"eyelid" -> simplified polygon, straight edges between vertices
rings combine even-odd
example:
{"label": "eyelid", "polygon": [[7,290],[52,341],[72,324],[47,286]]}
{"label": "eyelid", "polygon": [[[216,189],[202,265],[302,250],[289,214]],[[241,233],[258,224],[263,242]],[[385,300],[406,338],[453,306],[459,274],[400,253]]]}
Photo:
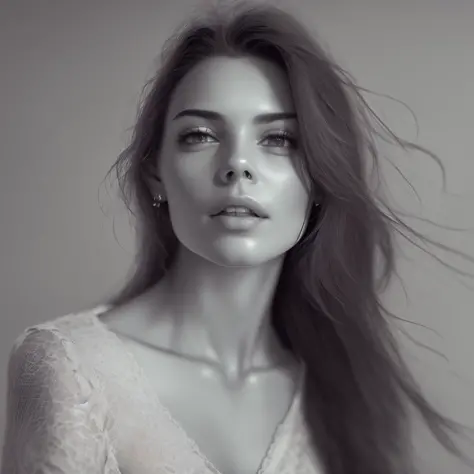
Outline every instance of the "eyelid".
{"label": "eyelid", "polygon": [[[290,131],[283,129],[279,129],[275,130],[271,130],[266,132],[257,142],[259,144],[263,141],[272,138],[283,138],[288,140],[294,143],[296,142],[296,134]],[[208,127],[197,126],[188,128],[182,131],[178,135],[178,140],[185,139],[189,135],[195,133],[199,133],[210,136],[213,140],[218,140],[214,132]]]}
{"label": "eyelid", "polygon": [[259,140],[259,142],[266,139],[274,137],[280,137],[293,140],[296,140],[296,134],[290,131],[284,130],[273,130],[275,131],[270,131],[265,133],[263,137]]}
{"label": "eyelid", "polygon": [[214,138],[215,138],[214,132],[209,128],[207,127],[192,127],[186,129],[179,133],[179,137],[184,136],[191,133],[199,133],[208,134]]}
{"label": "eyelid", "polygon": [[281,136],[290,138],[291,137],[296,137],[295,133],[289,130],[283,129],[278,129],[274,130],[270,130],[264,133],[264,137],[273,136]]}

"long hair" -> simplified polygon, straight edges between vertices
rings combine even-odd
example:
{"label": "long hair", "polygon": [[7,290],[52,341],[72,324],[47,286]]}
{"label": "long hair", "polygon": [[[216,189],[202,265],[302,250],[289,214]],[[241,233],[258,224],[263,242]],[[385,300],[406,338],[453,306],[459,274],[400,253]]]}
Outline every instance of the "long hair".
{"label": "long hair", "polygon": [[[215,8],[183,26],[165,47],[160,69],[148,84],[131,141],[110,171],[116,171],[123,197],[129,209],[137,216],[138,252],[135,271],[129,282],[110,303],[120,305],[146,291],[162,277],[173,262],[177,246],[166,204],[157,210],[151,206],[152,197],[144,179],[160,150],[166,113],[172,93],[181,79],[200,61],[218,54],[233,57],[251,56],[265,59],[278,65],[286,74],[297,115],[302,159],[299,164],[310,182],[311,200],[323,203],[318,207],[313,205],[308,227],[299,243],[287,253],[273,302],[272,323],[282,343],[306,365],[303,404],[312,446],[329,474],[397,474],[413,472],[409,435],[409,409],[414,407],[439,441],[449,450],[459,454],[452,438],[458,427],[434,409],[423,396],[402,358],[380,299],[380,289],[395,271],[394,231],[418,235],[375,197],[367,182],[367,157],[377,166],[378,157],[374,141],[375,127],[371,124],[376,115],[368,106],[354,80],[325,53],[313,37],[295,18],[278,8],[264,5],[240,4],[232,8]],[[421,147],[398,138],[379,121],[390,140],[406,149],[411,148],[431,154]]]}

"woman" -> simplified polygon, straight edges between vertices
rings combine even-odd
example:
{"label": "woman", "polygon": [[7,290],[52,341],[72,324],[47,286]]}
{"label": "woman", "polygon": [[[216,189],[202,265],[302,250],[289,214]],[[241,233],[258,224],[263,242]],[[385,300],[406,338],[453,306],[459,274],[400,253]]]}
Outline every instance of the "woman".
{"label": "woman", "polygon": [[185,27],[168,50],[141,110],[131,144],[115,164],[127,202],[136,205],[140,239],[136,272],[127,287],[108,305],[80,314],[73,314],[30,328],[16,341],[9,364],[8,422],[1,474],[40,472],[126,474],[186,473],[335,474],[397,474],[414,472],[410,452],[408,407],[415,406],[441,443],[456,453],[449,436],[456,426],[437,413],[424,399],[400,357],[376,291],[375,257],[380,254],[386,281],[394,268],[391,231],[402,222],[379,209],[365,181],[364,153],[373,151],[365,105],[354,84],[328,57],[293,18],[274,8],[263,6],[216,13]]}

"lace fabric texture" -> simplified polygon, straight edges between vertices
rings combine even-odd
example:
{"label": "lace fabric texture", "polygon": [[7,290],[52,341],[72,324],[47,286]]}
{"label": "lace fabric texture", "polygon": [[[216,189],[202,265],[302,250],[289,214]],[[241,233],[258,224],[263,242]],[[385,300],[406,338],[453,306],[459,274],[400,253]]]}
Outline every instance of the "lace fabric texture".
{"label": "lace fabric texture", "polygon": [[[96,316],[106,308],[100,308],[86,313],[72,314],[26,329],[15,342],[10,356],[8,370],[7,421],[0,474],[221,474],[205,457],[160,402],[140,367],[117,336],[106,328]],[[299,405],[295,404],[276,432],[274,440],[257,474],[323,474],[309,448],[308,438]]]}

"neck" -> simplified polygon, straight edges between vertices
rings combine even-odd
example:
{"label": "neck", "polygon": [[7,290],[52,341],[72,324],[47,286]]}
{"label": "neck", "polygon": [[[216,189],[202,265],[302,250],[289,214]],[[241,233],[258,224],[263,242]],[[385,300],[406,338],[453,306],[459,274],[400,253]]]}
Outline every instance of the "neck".
{"label": "neck", "polygon": [[159,285],[162,291],[166,311],[176,323],[173,347],[181,353],[207,359],[215,364],[231,379],[239,379],[253,369],[268,368],[275,365],[284,355],[271,326],[271,305],[283,262],[283,258],[252,267],[226,267],[216,265],[181,247],[173,266]]}

